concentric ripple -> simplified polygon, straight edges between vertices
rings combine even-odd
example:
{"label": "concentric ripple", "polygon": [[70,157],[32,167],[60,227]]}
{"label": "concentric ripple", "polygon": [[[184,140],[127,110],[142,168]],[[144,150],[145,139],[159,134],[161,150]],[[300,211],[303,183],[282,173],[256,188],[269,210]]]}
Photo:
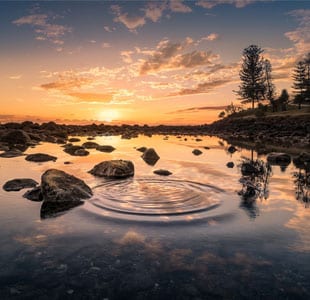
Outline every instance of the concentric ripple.
{"label": "concentric ripple", "polygon": [[146,221],[160,221],[189,220],[201,218],[201,214],[206,212],[219,206],[221,202],[221,198],[224,191],[214,186],[199,183],[190,181],[165,179],[143,178],[133,178],[124,180],[108,180],[93,188],[94,195],[86,204],[86,209],[98,214],[115,218],[133,220],[137,221],[141,220]]}

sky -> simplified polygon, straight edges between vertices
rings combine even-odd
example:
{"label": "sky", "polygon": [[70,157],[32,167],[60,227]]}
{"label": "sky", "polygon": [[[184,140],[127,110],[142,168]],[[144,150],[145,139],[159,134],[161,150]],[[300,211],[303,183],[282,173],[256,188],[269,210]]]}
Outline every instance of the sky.
{"label": "sky", "polygon": [[59,123],[83,123],[102,122],[108,124],[171,124],[175,125],[206,124],[218,119],[219,112],[232,102],[238,105],[240,101],[234,92],[240,83],[239,76],[243,49],[253,44],[262,48],[264,58],[269,59],[273,68],[272,74],[278,95],[284,88],[291,92],[293,66],[310,50],[310,1],[244,0],[203,0],[181,1],[177,0],[147,1],[112,1],[0,1],[0,77],[1,97],[0,122],[31,120],[36,122],[55,121]]}

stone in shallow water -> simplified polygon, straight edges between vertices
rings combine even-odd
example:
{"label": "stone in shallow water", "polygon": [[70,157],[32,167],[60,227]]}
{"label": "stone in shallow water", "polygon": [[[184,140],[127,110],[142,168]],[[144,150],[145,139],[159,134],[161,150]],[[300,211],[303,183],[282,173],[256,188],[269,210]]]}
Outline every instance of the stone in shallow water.
{"label": "stone in shallow water", "polygon": [[108,161],[104,161],[94,166],[89,172],[90,173],[95,176],[111,178],[124,178],[129,177],[134,175],[134,166],[132,162],[131,161],[123,160],[112,160]]}
{"label": "stone in shallow water", "polygon": [[112,146],[108,145],[98,145],[96,148],[97,151],[105,152],[109,153],[114,151],[116,149]]}
{"label": "stone in shallow water", "polygon": [[22,189],[27,188],[31,188],[35,187],[38,183],[34,180],[29,178],[18,178],[20,179],[15,179],[7,181],[3,186],[3,189],[6,191],[19,191]]}
{"label": "stone in shallow water", "polygon": [[234,163],[233,162],[229,162],[225,165],[229,168],[233,168],[234,167]]}
{"label": "stone in shallow water", "polygon": [[99,145],[98,143],[94,142],[86,142],[82,144],[82,148],[83,147],[87,149],[96,149]]}
{"label": "stone in shallow water", "polygon": [[38,153],[34,154],[26,155],[25,160],[29,161],[38,162],[55,161],[57,160],[57,157],[42,153]]}
{"label": "stone in shallow water", "polygon": [[69,145],[65,145],[64,151],[69,154],[73,156],[86,156],[90,153],[82,147],[77,145],[67,144]]}
{"label": "stone in shallow water", "polygon": [[81,141],[80,138],[74,138],[74,137],[67,140],[71,143],[76,142],[80,142]]}
{"label": "stone in shallow water", "polygon": [[0,139],[0,141],[5,142],[11,145],[18,144],[22,144],[20,145],[26,144],[31,142],[31,140],[29,136],[25,131],[21,130],[10,130],[4,134]]}
{"label": "stone in shallow water", "polygon": [[159,156],[153,148],[148,148],[143,152],[142,156],[141,156],[144,161],[148,164],[154,166],[156,163],[160,158]]}
{"label": "stone in shallow water", "polygon": [[172,174],[173,173],[168,170],[162,169],[157,169],[159,170],[155,170],[152,172],[158,175],[167,176],[168,176]]}
{"label": "stone in shallow water", "polygon": [[82,199],[86,199],[92,197],[92,191],[90,187],[83,181],[72,175],[68,174],[63,171],[55,169],[49,169],[42,175],[41,180],[41,187],[43,199],[46,202],[78,202]]}
{"label": "stone in shallow water", "polygon": [[230,153],[233,153],[237,151],[237,148],[233,146],[228,146],[230,147],[226,150]]}
{"label": "stone in shallow water", "polygon": [[43,200],[41,189],[40,185],[39,187],[36,187],[31,190],[27,191],[23,196],[25,198],[29,200],[38,202]]}
{"label": "stone in shallow water", "polygon": [[143,146],[144,147],[141,147],[137,148],[137,151],[144,153],[147,149],[147,148]]}
{"label": "stone in shallow water", "polygon": [[202,154],[202,151],[198,149],[194,149],[192,152],[193,154],[197,156]]}
{"label": "stone in shallow water", "polygon": [[73,208],[84,204],[84,202],[82,201],[77,201],[71,202],[73,201],[61,202],[48,202],[44,201],[41,206],[40,213],[41,220],[42,219],[50,218],[52,217],[56,217],[63,213],[64,213]]}
{"label": "stone in shallow water", "polygon": [[23,152],[17,149],[13,149],[15,150],[9,150],[4,152],[0,154],[0,157],[5,158],[12,158],[22,156],[24,155]]}

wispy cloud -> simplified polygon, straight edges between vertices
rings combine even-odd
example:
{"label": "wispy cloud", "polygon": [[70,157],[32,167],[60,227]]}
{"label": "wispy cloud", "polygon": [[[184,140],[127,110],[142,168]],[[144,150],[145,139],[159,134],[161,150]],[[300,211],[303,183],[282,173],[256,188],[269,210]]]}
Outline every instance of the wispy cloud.
{"label": "wispy cloud", "polygon": [[184,13],[188,13],[192,11],[192,9],[188,6],[184,4],[182,0],[171,0],[170,3],[170,8],[172,12]]}
{"label": "wispy cloud", "polygon": [[170,112],[168,113],[194,113],[199,112],[203,110],[222,110],[226,108],[228,106],[226,105],[222,105],[220,106],[210,106],[196,107],[192,107],[184,109],[182,109]]}
{"label": "wispy cloud", "polygon": [[96,93],[90,93],[74,92],[70,92],[66,94],[68,95],[78,100],[78,101],[89,102],[104,102],[102,103],[111,102],[113,99],[113,93],[104,94]]}
{"label": "wispy cloud", "polygon": [[184,54],[184,51],[188,45],[192,44],[194,40],[187,38],[184,42],[180,43],[172,43],[168,40],[163,40],[157,45],[156,49],[149,55],[147,59],[143,60],[140,68],[140,75],[145,75],[149,73],[162,71],[163,70],[170,70],[190,68],[206,65],[210,65],[219,57],[210,51],[207,52],[195,50]]}
{"label": "wispy cloud", "polygon": [[14,80],[18,80],[22,78],[22,75],[18,74],[19,75],[13,75],[9,76],[9,79]]}
{"label": "wispy cloud", "polygon": [[62,38],[68,33],[72,32],[72,28],[68,26],[54,23],[54,18],[49,17],[47,14],[33,14],[25,16],[13,21],[12,23],[18,26],[28,25],[34,28],[35,36],[35,40],[42,41],[47,40],[57,45],[62,45],[64,42]]}
{"label": "wispy cloud", "polygon": [[[242,8],[248,5],[257,1],[259,0],[216,0],[200,0],[196,2],[196,5],[207,9],[210,9],[218,5],[225,4],[231,4],[238,8]],[[263,0],[260,0],[261,1]]]}

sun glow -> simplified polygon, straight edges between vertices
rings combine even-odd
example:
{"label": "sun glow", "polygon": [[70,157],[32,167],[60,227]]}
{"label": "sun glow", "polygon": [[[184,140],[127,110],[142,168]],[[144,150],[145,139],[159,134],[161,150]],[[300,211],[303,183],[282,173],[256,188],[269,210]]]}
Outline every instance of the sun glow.
{"label": "sun glow", "polygon": [[98,120],[108,122],[112,122],[118,119],[119,119],[120,115],[119,111],[112,109],[105,109],[107,110],[102,110],[98,115]]}

